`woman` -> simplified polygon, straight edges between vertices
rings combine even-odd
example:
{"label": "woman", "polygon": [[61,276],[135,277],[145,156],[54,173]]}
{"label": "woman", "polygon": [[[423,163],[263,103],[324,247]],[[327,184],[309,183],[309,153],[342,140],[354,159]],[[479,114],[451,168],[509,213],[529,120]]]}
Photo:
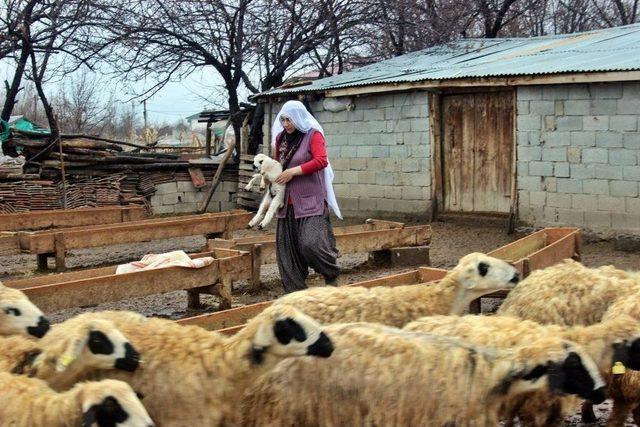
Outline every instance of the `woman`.
{"label": "woman", "polygon": [[306,281],[309,266],[324,276],[326,284],[335,285],[340,271],[336,261],[337,255],[335,239],[329,217],[329,206],[341,220],[341,214],[336,201],[332,186],[333,173],[327,159],[323,128],[299,101],[287,101],[276,117],[272,130],[274,137],[272,143],[276,159],[283,165],[283,172],[275,181],[280,184],[286,184],[285,206],[279,210],[277,215],[276,248],[277,261],[285,292],[291,292],[307,288]]}

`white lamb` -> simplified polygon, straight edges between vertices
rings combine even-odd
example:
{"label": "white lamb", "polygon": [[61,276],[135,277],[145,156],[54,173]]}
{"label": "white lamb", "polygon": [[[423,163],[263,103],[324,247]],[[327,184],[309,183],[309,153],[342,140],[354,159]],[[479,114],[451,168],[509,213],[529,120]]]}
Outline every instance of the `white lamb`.
{"label": "white lamb", "polygon": [[604,399],[603,382],[594,364],[578,346],[555,337],[545,338],[513,350],[498,350],[473,345],[458,339],[404,331],[379,325],[359,323],[327,325],[326,330],[337,345],[333,356],[325,360],[305,358],[286,360],[261,378],[245,392],[242,426],[361,426],[497,426],[497,410],[502,402],[527,391],[550,388],[554,391]]}
{"label": "white lamb", "polygon": [[247,227],[251,228],[259,223],[258,229],[266,228],[272,220],[278,209],[284,206],[285,191],[286,186],[275,182],[276,178],[282,173],[282,167],[280,163],[273,159],[263,154],[257,154],[254,158],[253,168],[260,172],[253,176],[249,183],[245,186],[245,190],[250,190],[257,179],[261,179],[260,188],[263,191],[266,187],[266,191],[256,214],[249,223]]}
{"label": "white lamb", "polygon": [[16,289],[11,288],[4,286],[0,281],[0,336],[18,334],[29,335],[40,338],[46,334],[50,326],[49,322],[44,316],[41,310],[32,303],[24,293]]}
{"label": "white lamb", "polygon": [[35,340],[22,336],[0,337],[0,371],[31,376],[44,380],[55,390],[65,390],[95,370],[109,370],[116,369],[128,372],[134,372],[139,367],[139,354],[126,337],[109,320],[92,318],[92,314],[88,313],[53,326],[50,332],[40,340]]}
{"label": "white lamb", "polygon": [[[406,325],[405,330],[460,338],[477,345],[490,346],[501,348],[510,348],[525,345],[537,339],[554,336],[580,344],[597,365],[604,376],[617,361],[631,369],[640,370],[640,322],[630,316],[623,316],[589,326],[580,326],[570,327],[554,325],[542,325],[535,322],[506,316],[432,316],[419,319]],[[505,418],[510,421],[517,415],[525,425],[545,427],[560,422],[574,401],[561,400],[544,392],[536,392],[507,403],[503,412]]]}
{"label": "white lamb", "polygon": [[439,314],[460,314],[478,297],[503,289],[512,289],[518,281],[518,274],[515,268],[504,261],[479,253],[472,253],[461,258],[458,264],[439,283],[387,287],[383,286],[371,288],[357,287],[319,287],[291,293],[274,301],[274,305],[284,304],[294,306],[318,321],[325,324],[343,322],[375,322],[400,327],[413,320],[423,316]]}
{"label": "white lamb", "polygon": [[119,312],[102,312],[93,314],[114,321],[141,352],[141,366],[136,372],[129,374],[115,371],[98,373],[91,378],[109,377],[126,381],[136,390],[145,396],[145,405],[155,422],[164,427],[204,426],[213,427],[229,422],[240,395],[251,382],[286,357],[307,356],[329,357],[333,350],[332,343],[317,322],[293,308],[285,306],[269,308],[254,318],[233,337],[228,337],[193,326],[182,326],[169,320],[154,318],[145,318],[135,313]]}
{"label": "white lamb", "polygon": [[42,380],[0,372],[0,422],[1,426],[22,427],[67,427],[71,426],[126,427],[153,427],[153,422],[129,385],[121,381],[109,380],[76,384],[71,390],[60,393],[53,390]]}

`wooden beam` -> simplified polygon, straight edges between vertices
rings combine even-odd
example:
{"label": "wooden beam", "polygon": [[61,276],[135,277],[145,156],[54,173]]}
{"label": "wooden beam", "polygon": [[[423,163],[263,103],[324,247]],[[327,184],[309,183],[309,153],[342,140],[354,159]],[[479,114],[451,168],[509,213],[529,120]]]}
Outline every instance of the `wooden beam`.
{"label": "wooden beam", "polygon": [[565,237],[560,238],[552,243],[537,251],[528,256],[528,266],[530,271],[545,268],[555,264],[565,259],[572,258],[576,252],[576,248],[578,240],[579,231],[573,231],[568,233]]}
{"label": "wooden beam", "polygon": [[19,253],[20,249],[20,244],[19,239],[17,234],[12,232],[0,232],[0,255],[9,255]]}
{"label": "wooden beam", "polygon": [[201,315],[178,320],[178,323],[186,325],[194,325],[201,326],[209,330],[215,330],[239,325],[243,325],[250,319],[271,305],[271,300],[259,303],[240,307],[214,313]]}
{"label": "wooden beam", "polygon": [[110,207],[84,208],[69,210],[54,210],[32,211],[20,213],[4,214],[0,214],[0,230],[7,231],[32,230],[37,230],[55,227],[68,227],[118,223],[122,222],[140,220],[147,216],[146,212],[143,206],[114,206]]}
{"label": "wooden beam", "polygon": [[431,167],[431,208],[430,217],[431,221],[435,221],[439,209],[442,209],[442,204],[444,200],[442,170],[442,120],[441,95],[435,91],[428,94],[430,135]]}
{"label": "wooden beam", "polygon": [[[337,97],[363,95],[391,92],[461,87],[474,87],[483,86],[488,87],[563,84],[592,83],[626,81],[640,81],[640,71],[621,71],[615,72],[571,73],[548,75],[541,75],[506,77],[467,78],[443,80],[427,80],[415,82],[393,83],[387,83],[338,89],[320,90],[327,97]],[[279,94],[274,96],[285,96],[290,94]]]}
{"label": "wooden beam", "polygon": [[55,233],[63,233],[67,250],[136,242],[176,237],[217,233],[244,228],[254,214],[244,211],[233,211],[228,213],[218,213],[137,221],[106,226],[93,226],[58,229],[54,232],[48,231],[38,231],[24,234],[25,241],[21,243],[22,249],[35,254],[50,253],[55,252],[55,244],[54,237]]}
{"label": "wooden beam", "polygon": [[547,233],[545,230],[541,230],[532,234],[487,253],[487,255],[507,261],[515,262],[543,248],[547,243]]}

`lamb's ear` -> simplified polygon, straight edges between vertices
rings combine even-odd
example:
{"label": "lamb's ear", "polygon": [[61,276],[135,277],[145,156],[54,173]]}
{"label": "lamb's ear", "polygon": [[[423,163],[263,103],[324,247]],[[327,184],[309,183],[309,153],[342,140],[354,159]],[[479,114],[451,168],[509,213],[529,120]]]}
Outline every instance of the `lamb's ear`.
{"label": "lamb's ear", "polygon": [[59,356],[56,362],[56,369],[58,372],[62,372],[66,370],[81,354],[87,345],[89,337],[89,332],[85,331],[78,336],[70,339],[69,340],[62,355]]}
{"label": "lamb's ear", "polygon": [[83,413],[82,422],[82,427],[93,427],[96,422],[96,415],[97,407],[95,406],[91,406],[87,411]]}

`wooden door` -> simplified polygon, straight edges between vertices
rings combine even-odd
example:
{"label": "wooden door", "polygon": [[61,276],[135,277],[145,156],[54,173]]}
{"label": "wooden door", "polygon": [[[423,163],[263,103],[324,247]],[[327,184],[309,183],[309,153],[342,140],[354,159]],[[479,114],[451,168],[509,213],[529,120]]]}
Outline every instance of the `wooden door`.
{"label": "wooden door", "polygon": [[512,168],[514,144],[513,94],[510,90],[498,92],[457,94],[442,96],[442,149],[443,211],[448,212],[509,213],[512,184]]}

